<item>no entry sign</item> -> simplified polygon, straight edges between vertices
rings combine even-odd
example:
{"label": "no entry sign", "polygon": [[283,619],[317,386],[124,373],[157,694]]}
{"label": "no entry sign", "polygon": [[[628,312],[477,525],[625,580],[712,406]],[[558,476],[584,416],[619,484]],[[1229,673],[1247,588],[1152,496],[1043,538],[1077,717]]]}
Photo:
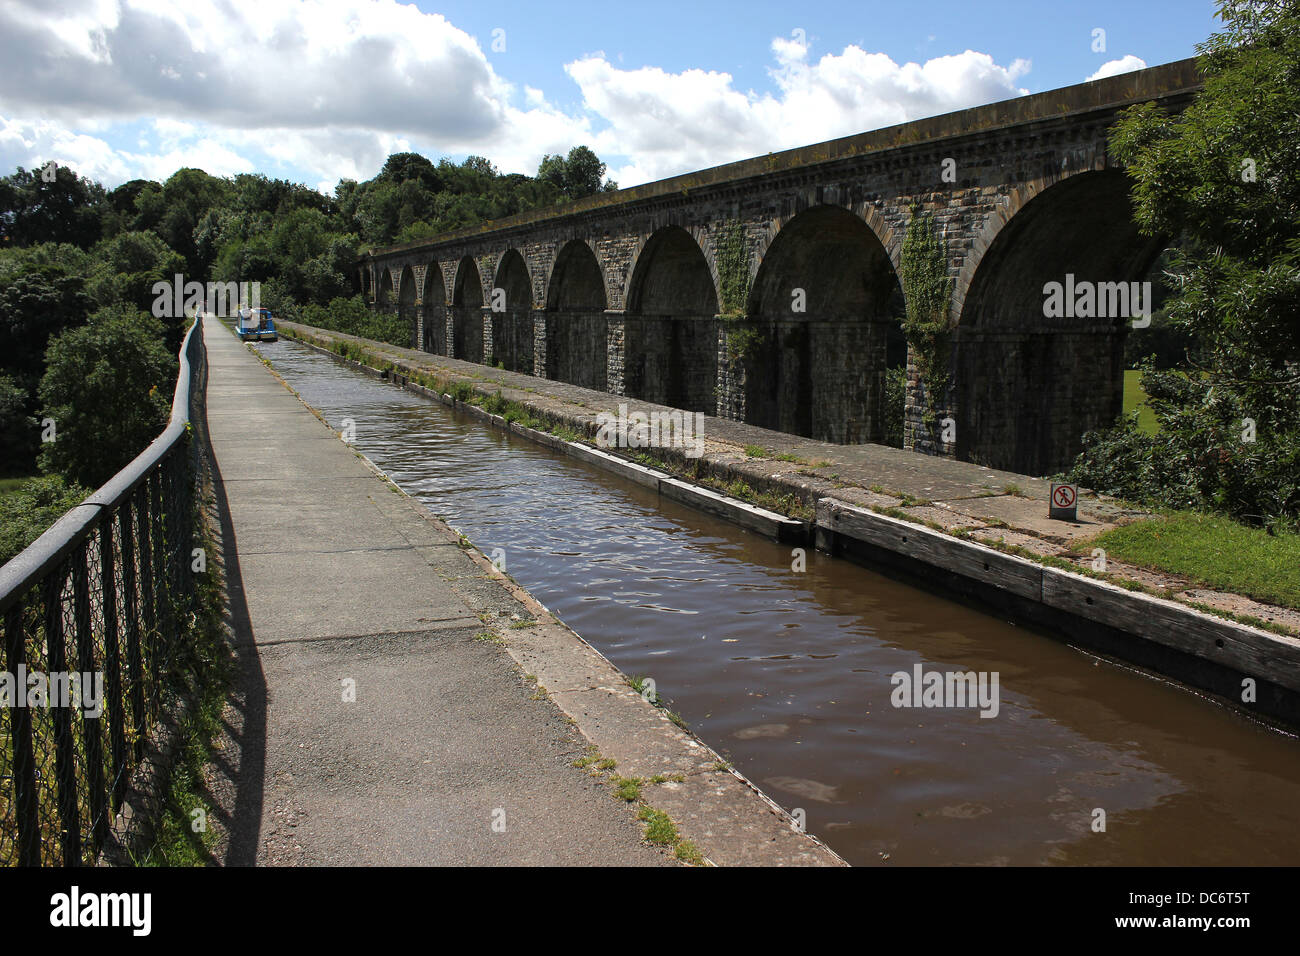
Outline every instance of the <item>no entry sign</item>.
{"label": "no entry sign", "polygon": [[1069,483],[1061,483],[1053,482],[1050,489],[1049,506],[1049,517],[1053,519],[1064,520],[1073,522],[1077,520],[1077,485]]}

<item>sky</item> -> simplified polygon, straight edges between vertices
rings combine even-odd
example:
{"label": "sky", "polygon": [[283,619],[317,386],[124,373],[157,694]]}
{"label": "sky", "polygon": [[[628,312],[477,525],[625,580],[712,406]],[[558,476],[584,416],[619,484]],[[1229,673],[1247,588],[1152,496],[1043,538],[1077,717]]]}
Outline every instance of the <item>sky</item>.
{"label": "sky", "polygon": [[134,178],[164,179],[187,165],[221,176],[254,171],[331,191],[341,178],[371,179],[391,152],[413,150],[434,159],[484,155],[502,171],[535,174],[542,157],[584,144],[594,148],[620,186],[631,186],[719,164],[1185,58],[1217,27],[1213,0],[876,0],[708,2],[562,2],[329,0],[0,0],[0,172],[54,161],[111,187]]}

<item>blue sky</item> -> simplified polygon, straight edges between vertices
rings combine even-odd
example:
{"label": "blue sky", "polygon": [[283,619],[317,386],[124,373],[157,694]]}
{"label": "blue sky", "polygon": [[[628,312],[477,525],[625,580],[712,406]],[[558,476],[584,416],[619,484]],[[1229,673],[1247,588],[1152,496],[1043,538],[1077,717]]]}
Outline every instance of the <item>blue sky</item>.
{"label": "blue sky", "polygon": [[258,171],[328,189],[341,177],[369,178],[392,150],[411,149],[433,157],[483,154],[505,171],[534,172],[542,155],[583,143],[593,146],[623,186],[737,159],[1182,58],[1216,28],[1211,0],[1095,0],[1091,2],[788,2],[529,3],[457,2],[402,4],[387,0],[192,0],[183,4],[144,0],[64,0],[53,13],[45,0],[0,2],[0,167],[31,166],[52,158],[111,186],[137,176],[161,179],[188,164],[218,175]]}
{"label": "blue sky", "polygon": [[[1033,93],[1079,82],[1106,61],[1131,52],[1152,66],[1194,55],[1195,45],[1216,29],[1213,0],[1090,0],[1086,3],[1055,0],[908,0],[791,3],[787,0],[754,0],[745,4],[671,1],[653,3],[564,2],[565,18],[556,20],[548,3],[467,2],[416,3],[423,10],[440,13],[490,47],[493,28],[506,29],[507,49],[500,61],[509,60],[511,77],[548,89],[568,89],[569,104],[581,101],[562,65],[584,54],[602,50],[625,67],[656,66],[675,72],[693,67],[729,71],[742,87],[767,88],[771,39],[804,28],[815,53],[839,52],[849,44],[888,55],[899,63],[972,49],[988,53],[1000,64],[1024,57],[1033,60],[1033,71],[1024,81]],[[1092,52],[1092,29],[1107,30],[1107,52]]]}

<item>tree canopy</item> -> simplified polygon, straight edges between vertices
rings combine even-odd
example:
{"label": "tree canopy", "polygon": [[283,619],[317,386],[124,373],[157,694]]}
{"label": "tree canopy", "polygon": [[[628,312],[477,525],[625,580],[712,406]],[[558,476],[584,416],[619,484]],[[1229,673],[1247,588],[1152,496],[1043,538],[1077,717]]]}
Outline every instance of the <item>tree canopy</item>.
{"label": "tree canopy", "polygon": [[1139,432],[1132,417],[1107,433],[1090,436],[1072,474],[1079,480],[1134,499],[1181,507],[1209,507],[1266,527],[1300,525],[1300,233],[1300,1],[1274,0],[1246,3],[1224,0],[1217,11],[1225,26],[1199,48],[1205,89],[1179,116],[1147,103],[1129,109],[1114,129],[1111,147],[1130,175],[1135,218],[1146,235],[1178,237],[1167,267],[1169,320],[1190,342],[1182,362],[1169,370],[1147,363],[1141,380],[1160,428],[1154,436]]}

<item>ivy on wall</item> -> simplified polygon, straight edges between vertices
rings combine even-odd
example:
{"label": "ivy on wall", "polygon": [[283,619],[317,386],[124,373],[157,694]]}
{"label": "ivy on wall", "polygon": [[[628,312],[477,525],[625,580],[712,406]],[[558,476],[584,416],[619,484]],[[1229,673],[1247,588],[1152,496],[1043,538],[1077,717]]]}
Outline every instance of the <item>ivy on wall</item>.
{"label": "ivy on wall", "polygon": [[900,274],[906,294],[906,307],[903,330],[920,379],[925,389],[926,403],[925,420],[932,428],[935,421],[935,396],[943,392],[949,376],[950,334],[948,318],[953,283],[948,275],[946,243],[936,232],[932,215],[913,206],[913,215],[906,232],[901,251]]}
{"label": "ivy on wall", "polygon": [[752,358],[760,346],[763,336],[748,320],[746,309],[752,282],[749,266],[749,252],[746,241],[744,224],[739,221],[729,221],[718,230],[715,240],[715,258],[718,270],[722,316],[727,333],[729,351],[733,358]]}

